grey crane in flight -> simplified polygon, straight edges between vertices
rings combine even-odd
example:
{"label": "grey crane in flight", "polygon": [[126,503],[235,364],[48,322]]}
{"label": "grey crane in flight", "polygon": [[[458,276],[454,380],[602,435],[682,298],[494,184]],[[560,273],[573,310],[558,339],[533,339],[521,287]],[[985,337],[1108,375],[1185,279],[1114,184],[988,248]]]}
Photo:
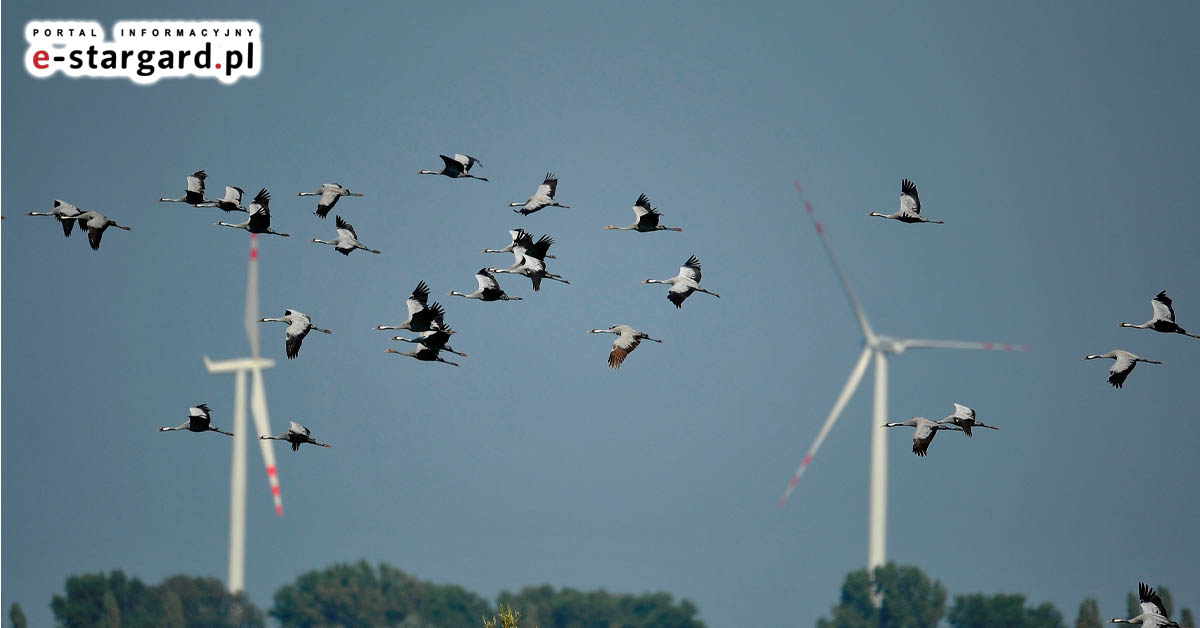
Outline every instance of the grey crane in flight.
{"label": "grey crane in flight", "polygon": [[277,436],[263,435],[259,437],[262,440],[281,440],[288,441],[291,445],[293,452],[297,451],[302,444],[312,444],[318,446],[327,448],[332,447],[328,444],[319,442],[312,438],[309,428],[299,424],[294,421],[290,421],[290,426],[288,431]]}
{"label": "grey crane in flight", "polygon": [[1158,593],[1152,588],[1143,583],[1139,582],[1139,605],[1142,612],[1135,617],[1128,619],[1112,618],[1109,623],[1120,624],[1138,624],[1146,628],[1179,628],[1179,624],[1169,619],[1166,609]]}
{"label": "grey crane in flight", "polygon": [[194,406],[189,409],[188,421],[178,426],[172,427],[159,427],[160,432],[183,430],[194,432],[201,432],[212,431],[231,436],[234,434],[219,429],[211,425],[211,416],[209,407],[206,404],[202,403]]}
{"label": "grey crane in flight", "polygon": [[313,330],[327,334],[331,334],[331,330],[319,328],[312,324],[310,317],[301,312],[285,308],[285,316],[278,318],[261,318],[257,322],[283,322],[288,324],[285,333],[285,350],[287,359],[293,359],[297,357],[303,341],[307,334]]}
{"label": "grey crane in flight", "polygon": [[271,234],[290,238],[289,234],[278,232],[271,228],[271,216],[269,207],[270,195],[266,188],[262,188],[253,200],[249,208],[249,216],[247,221],[240,223],[217,222],[216,225],[242,229],[255,234]]}
{"label": "grey crane in flight", "polygon": [[390,348],[386,349],[385,352],[413,358],[421,361],[438,362],[457,367],[460,366],[458,363],[452,362],[440,357],[439,354],[440,350],[428,347],[418,342],[417,350],[410,352],[403,352]]}
{"label": "grey crane in flight", "polygon": [[475,299],[488,302],[493,301],[517,301],[523,299],[520,297],[510,297],[500,288],[498,283],[493,274],[486,268],[481,268],[475,275],[478,285],[478,289],[474,292],[467,294],[456,291],[451,291],[448,295],[455,296],[459,296],[470,299]]}
{"label": "grey crane in flight", "polygon": [[402,323],[398,325],[377,325],[374,330],[407,330],[419,333],[430,330],[435,321],[441,321],[444,314],[442,306],[436,301],[431,306],[428,302],[429,289],[425,281],[421,281],[406,300],[408,318]]}
{"label": "grey crane in flight", "polygon": [[941,430],[952,431],[965,431],[960,428],[943,425],[922,417],[914,417],[906,421],[885,423],[882,427],[890,427],[907,426],[915,428],[913,439],[913,452],[919,457],[927,456],[927,451],[937,432]]}
{"label": "grey crane in flight", "polygon": [[80,209],[74,205],[58,199],[54,199],[51,211],[45,212],[30,211],[25,215],[32,216],[52,216],[60,222],[65,236],[70,237],[75,223],[74,219],[82,213]]}
{"label": "grey crane in flight", "polygon": [[198,205],[199,206],[210,206],[218,208],[226,212],[231,212],[235,211],[248,212],[247,208],[242,205],[242,200],[244,192],[240,187],[232,186],[226,186],[225,191],[225,196],[220,199],[215,199],[206,204]]}
{"label": "grey crane in flight", "polygon": [[374,254],[381,254],[379,250],[372,249],[364,245],[359,241],[354,227],[339,216],[335,216],[335,223],[337,236],[332,241],[327,241],[313,238],[312,242],[321,244],[332,245],[335,251],[347,256],[354,251],[359,249],[367,251]]}
{"label": "grey crane in flight", "polygon": [[318,188],[316,192],[304,192],[298,193],[298,196],[319,196],[318,205],[314,214],[324,219],[342,196],[347,196],[362,197],[364,194],[352,192],[338,183],[325,183]]}
{"label": "grey crane in flight", "polygon": [[681,308],[684,301],[694,292],[704,292],[720,299],[720,295],[704,288],[700,284],[702,275],[700,260],[694,254],[685,261],[677,276],[666,279],[645,279],[642,284],[666,284],[671,286],[666,297],[678,308]]}
{"label": "grey crane in flight", "polygon": [[1194,338],[1200,338],[1200,335],[1190,334],[1175,322],[1175,315],[1172,304],[1173,303],[1164,290],[1157,294],[1151,302],[1153,313],[1152,319],[1142,324],[1134,324],[1126,322],[1121,323],[1120,327],[1144,329],[1150,329],[1158,332],[1182,334]]}
{"label": "grey crane in flight", "polygon": [[477,164],[482,165],[480,161],[474,157],[462,154],[455,154],[453,158],[445,155],[439,155],[444,163],[444,167],[438,171],[421,169],[417,174],[430,175],[441,175],[453,178],[471,178],[483,181],[488,181],[488,178],[475,176],[470,173],[471,168]]}
{"label": "grey crane in flight", "polygon": [[72,218],[78,222],[80,229],[85,229],[88,234],[89,243],[92,250],[98,250],[100,247],[102,236],[109,226],[128,231],[132,229],[127,226],[120,225],[111,219],[97,212],[90,211],[84,211]]}
{"label": "grey crane in flight", "polygon": [[975,410],[966,406],[954,402],[955,409],[954,413],[941,420],[936,423],[943,424],[948,423],[961,428],[967,437],[972,437],[972,427],[984,428],[998,430],[997,427],[986,425],[976,419],[976,415]]}
{"label": "grey crane in flight", "polygon": [[555,242],[549,235],[543,235],[537,242],[533,242],[531,234],[524,233],[521,240],[515,243],[512,251],[514,255],[514,264],[507,268],[488,268],[491,273],[506,273],[523,275],[530,279],[535,292],[540,291],[540,286],[543,279],[549,279],[567,284],[571,283],[560,275],[549,273],[546,268],[545,261],[549,247]]}
{"label": "grey crane in flight", "polygon": [[627,226],[621,226],[609,225],[604,228],[608,230],[629,230],[641,232],[666,231],[673,231],[680,232],[684,229],[677,227],[667,227],[660,224],[661,213],[656,208],[652,207],[651,202],[645,194],[641,194],[632,207],[635,214],[635,222]]}
{"label": "grey crane in flight", "polygon": [[648,340],[661,344],[662,340],[653,338],[646,333],[627,325],[619,324],[606,329],[593,329],[588,333],[612,333],[618,337],[614,339],[608,361],[609,366],[614,370],[618,369],[627,357],[631,353],[638,347],[642,340]]}
{"label": "grey crane in flight", "polygon": [[512,211],[524,215],[528,215],[550,206],[567,208],[571,206],[562,204],[555,200],[558,181],[557,177],[552,173],[547,173],[543,181],[532,196],[526,202],[511,202],[508,207],[521,207]]}
{"label": "grey crane in flight", "polygon": [[186,177],[186,191],[184,196],[177,198],[169,198],[163,197],[159,199],[159,202],[181,202],[195,206],[211,206],[212,200],[205,198],[205,180],[207,176],[204,170],[199,170]]}
{"label": "grey crane in flight", "polygon": [[[522,229],[516,228],[508,230],[511,240],[510,244],[500,249],[494,249],[486,248],[481,252],[486,253],[512,253],[520,241],[522,241],[527,233]],[[547,253],[546,259],[556,259],[556,256]],[[528,234],[531,238],[533,234]]]}
{"label": "grey crane in flight", "polygon": [[943,224],[943,220],[929,220],[920,215],[921,206],[916,185],[908,179],[903,179],[900,197],[900,208],[898,212],[891,214],[885,214],[878,212],[872,212],[867,215],[897,220],[906,223],[928,223]]}
{"label": "grey crane in flight", "polygon": [[1088,355],[1082,359],[1086,360],[1106,358],[1116,360],[1110,369],[1108,381],[1116,388],[1121,388],[1126,379],[1135,367],[1137,362],[1144,362],[1152,364],[1161,364],[1163,362],[1146,359],[1130,352],[1117,349],[1104,354]]}

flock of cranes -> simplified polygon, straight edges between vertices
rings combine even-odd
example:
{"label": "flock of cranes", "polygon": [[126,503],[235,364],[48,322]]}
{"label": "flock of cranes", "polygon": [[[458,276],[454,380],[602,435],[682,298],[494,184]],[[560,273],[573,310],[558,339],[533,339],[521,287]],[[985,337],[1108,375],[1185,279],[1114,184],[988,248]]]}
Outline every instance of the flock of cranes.
{"label": "flock of cranes", "polygon": [[[1151,302],[1153,310],[1153,317],[1145,323],[1135,324],[1124,322],[1119,325],[1124,328],[1148,329],[1162,333],[1179,334],[1199,339],[1200,336],[1189,334],[1175,322],[1175,315],[1171,300],[1163,290],[1159,292]],[[1087,355],[1082,360],[1103,359],[1111,359],[1115,360],[1109,371],[1109,383],[1116,388],[1121,388],[1138,362],[1153,364],[1162,364],[1162,362],[1145,358],[1121,349],[1116,349],[1104,354]]]}
{"label": "flock of cranes", "polygon": [[[519,296],[510,296],[500,287],[496,274],[522,275],[530,280],[534,292],[539,292],[545,279],[570,285],[569,280],[548,270],[547,259],[558,259],[548,251],[555,241],[549,234],[538,237],[522,228],[509,229],[511,243],[500,249],[483,249],[483,253],[512,253],[514,260],[508,267],[482,267],[475,273],[478,289],[469,293],[452,290],[447,295],[488,302],[524,300]],[[398,325],[377,325],[374,330],[404,330],[418,334],[415,338],[394,335],[393,340],[417,345],[413,351],[404,352],[389,347],[386,352],[427,362],[438,362],[457,367],[461,365],[441,357],[441,352],[467,357],[447,344],[456,332],[445,323],[445,309],[439,302],[429,302],[430,287],[421,280],[406,301],[407,319]],[[200,170],[186,176],[186,192],[178,198],[161,197],[158,202],[177,202],[200,208],[217,208],[227,213],[244,212],[248,219],[239,223],[220,221],[215,225],[245,230],[250,233],[291,237],[271,227],[270,193],[264,186],[247,206],[243,206],[243,188],[226,185],[224,198],[211,199],[206,196],[206,171]],[[65,201],[55,200],[51,212],[28,212],[34,216],[52,216],[61,222],[67,238],[76,222],[89,233],[93,249],[98,249],[102,233],[108,226],[130,229],[94,212],[84,211]],[[720,296],[700,285],[701,273],[700,260],[694,254],[684,264],[676,276],[666,279],[646,279],[643,284],[668,284],[668,299],[678,309],[694,291]],[[306,313],[286,308],[282,317],[257,319],[260,323],[281,322],[286,324],[284,343],[287,359],[298,358],[304,340],[312,330],[331,335],[332,331],[317,327]],[[616,370],[642,340],[663,342],[627,325],[618,325],[590,332],[617,334],[607,364]],[[559,178],[549,172],[527,201],[509,203],[516,213],[527,216],[548,207],[570,208],[555,199]],[[682,232],[682,228],[659,225],[661,215],[644,193],[639,195],[633,206],[636,222],[624,227],[609,225],[606,229],[646,232],[663,231]],[[335,218],[336,236],[330,240],[314,238],[310,242],[332,246],[335,251],[346,256],[359,249],[380,255],[381,251],[363,245],[354,227],[339,214]],[[470,172],[483,163],[471,155],[456,154],[452,157],[441,154],[442,170],[418,170],[418,174],[489,181]],[[298,196],[317,196],[318,202],[314,215],[325,219],[342,196],[363,197],[338,183],[324,183],[314,192],[299,192]],[[189,422],[177,427],[162,427],[161,431],[187,430],[195,432],[213,431],[233,435],[211,426],[209,406],[200,404],[190,408]],[[294,452],[304,443],[329,447],[312,439],[308,428],[292,421],[289,431],[277,436],[261,435],[262,439],[290,441]]]}
{"label": "flock of cranes", "polygon": [[[540,291],[544,279],[569,284],[569,280],[548,270],[547,263],[554,240],[549,234],[538,237],[520,227],[508,231],[511,242],[501,249],[483,249],[483,253],[511,253],[515,261],[508,267],[482,267],[475,273],[478,289],[467,294],[453,289],[447,295],[488,302],[522,300],[521,296],[510,296],[500,287],[496,274],[519,274],[530,279],[534,293]],[[441,357],[441,352],[467,357],[447,344],[456,333],[445,321],[446,310],[439,302],[429,302],[430,287],[421,280],[406,301],[407,317],[401,324],[376,326],[374,330],[402,330],[417,334],[415,338],[394,335],[393,340],[417,345],[413,351],[403,352],[389,347],[386,352],[425,361],[460,366]],[[247,207],[242,205],[243,189],[226,185],[224,198],[208,199],[205,190],[206,171],[199,170],[187,176],[184,196],[158,199],[162,202],[175,202],[247,214],[247,221],[236,223],[220,221],[214,224],[253,233],[291,237],[271,228],[270,193],[262,187]],[[971,438],[973,428],[999,429],[978,421],[974,409],[954,402],[955,412],[937,421],[918,416],[905,421],[885,423],[882,427],[914,427],[912,452],[924,458],[938,431],[959,431]],[[49,212],[29,211],[29,216],[51,216],[60,222],[65,237],[70,237],[75,224],[87,232],[91,249],[98,250],[106,228],[130,229],[97,212],[83,210],[67,201],[55,200]],[[641,283],[668,285],[667,298],[678,310],[695,291],[721,298],[719,294],[702,286],[700,259],[692,254],[673,278],[645,280]],[[330,335],[332,331],[315,326],[308,314],[288,308],[280,318],[260,318],[258,322],[285,322],[285,357],[295,360],[310,330]],[[615,334],[607,365],[617,370],[642,341],[663,342],[629,325],[617,324],[605,329],[591,329],[590,334]],[[1144,329],[1199,338],[1176,324],[1172,301],[1163,290],[1152,299],[1153,317],[1143,324],[1121,323],[1119,327]],[[915,182],[902,180],[899,211],[890,215],[872,211],[867,216],[887,218],[909,224],[928,223],[943,224],[943,220],[931,220],[921,215],[921,205]],[[536,190],[526,201],[508,203],[515,213],[527,216],[548,207],[570,208],[555,199],[559,178],[548,172]],[[634,223],[624,226],[607,225],[606,230],[646,232],[684,230],[660,224],[662,215],[642,193],[633,204]],[[1157,594],[1144,584],[1139,584],[1142,613],[1131,619],[1113,619],[1111,623],[1125,623],[1156,627],[1173,627]],[[1088,355],[1083,359],[1114,359],[1107,381],[1120,389],[1138,362],[1162,364],[1123,350],[1114,350],[1104,354]],[[335,217],[336,237],[331,240],[311,239],[313,243],[329,245],[345,256],[359,249],[378,255],[382,252],[362,244],[354,227],[339,215]],[[418,174],[489,181],[470,172],[480,161],[471,155],[440,156],[444,164],[441,170],[420,170]],[[315,216],[325,219],[342,196],[363,197],[338,183],[325,183],[314,192],[299,192],[298,196],[319,196]],[[188,421],[176,427],[161,427],[160,431],[214,432],[233,436],[211,424],[211,410],[203,403],[189,408]],[[309,428],[292,421],[287,432],[276,436],[260,435],[259,439],[288,441],[295,452],[303,444],[331,447],[312,438]]]}

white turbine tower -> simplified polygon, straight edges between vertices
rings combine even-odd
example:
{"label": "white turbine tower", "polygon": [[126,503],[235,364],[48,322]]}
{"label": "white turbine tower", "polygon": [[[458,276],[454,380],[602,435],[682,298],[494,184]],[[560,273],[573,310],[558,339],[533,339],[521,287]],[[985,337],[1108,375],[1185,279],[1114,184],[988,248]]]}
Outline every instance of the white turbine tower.
{"label": "white turbine tower", "polygon": [[[834,254],[822,225],[815,217],[812,204],[805,198],[805,206],[855,314],[865,339],[865,346],[849,377],[812,445],[792,477],[778,504],[783,507],[829,432],[857,388],[873,355],[875,362],[874,410],[871,419],[871,456],[869,505],[868,575],[885,563],[887,489],[887,453],[885,430],[881,427],[887,418],[887,354],[899,354],[910,348],[978,349],[989,350],[1030,350],[1029,346],[982,342],[950,341],[895,338],[877,334],[873,331]],[[797,182],[796,189],[803,194],[803,188]]]}
{"label": "white turbine tower", "polygon": [[[235,388],[233,442],[230,494],[230,530],[228,588],[232,594],[244,590],[245,552],[246,438],[246,375],[248,370],[252,375],[252,394],[250,403],[256,429],[259,434],[271,434],[261,370],[274,367],[274,360],[259,357],[258,312],[258,246],[256,233],[251,235],[245,314],[245,329],[251,349],[251,357],[233,359],[215,362],[204,356],[205,366],[210,373],[236,373]],[[282,504],[274,452],[270,441],[254,439],[259,442],[277,514],[283,516]]]}

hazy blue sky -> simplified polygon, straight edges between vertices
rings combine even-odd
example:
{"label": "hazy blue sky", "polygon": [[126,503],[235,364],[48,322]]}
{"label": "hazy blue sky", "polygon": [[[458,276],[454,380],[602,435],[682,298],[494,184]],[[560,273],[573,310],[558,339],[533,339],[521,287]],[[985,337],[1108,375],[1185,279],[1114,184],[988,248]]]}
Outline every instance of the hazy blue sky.
{"label": "hazy blue sky", "polygon": [[[226,576],[229,441],[225,436],[155,432],[205,400],[222,428],[231,425],[232,378],[206,375],[201,358],[242,356],[246,234],[213,226],[221,212],[154,201],[182,193],[185,173],[207,168],[209,189],[269,187],[276,228],[294,236],[262,242],[263,316],[298,308],[335,334],[309,338],[298,361],[283,360],[283,326],[263,327],[265,353],[279,362],[266,379],[274,431],[297,419],[334,449],[278,450],[286,517],[275,518],[256,447],[250,449],[248,592],[258,605],[303,571],[364,557],[488,595],[540,583],[633,592],[663,590],[695,600],[710,627],[810,625],[835,602],[844,573],[865,565],[870,379],[852,402],[783,512],[775,503],[845,380],[863,342],[791,182],[803,181],[877,330],[886,334],[1032,343],[1033,353],[912,352],[893,359],[890,415],[944,417],[958,400],[1002,431],[940,437],[924,460],[910,454],[910,433],[891,433],[889,559],[918,565],[955,592],[1024,592],[1073,618],[1081,597],[1096,596],[1106,617],[1124,612],[1124,596],[1140,580],[1170,585],[1178,604],[1200,607],[1197,401],[1200,341],[1117,327],[1149,319],[1152,295],[1168,289],[1182,325],[1200,330],[1200,224],[1194,203],[1200,136],[1197,120],[1198,5],[1190,3],[820,3],[810,7],[545,3],[288,5],[283,6],[35,3],[3,5],[3,258],[3,606],[19,600],[34,625],[50,625],[48,603],[68,574],[120,568],[151,583],[173,573]],[[239,18],[262,22],[262,75],[229,87],[210,80],[33,80],[22,69],[27,19]],[[480,255],[518,226],[556,238],[552,268],[573,282],[532,293],[524,277],[500,280],[522,303],[483,303],[443,295],[475,289],[474,270],[512,258]],[[420,279],[447,308],[462,369],[385,355],[389,336],[370,327],[402,321],[403,300]],[[382,255],[340,255],[306,240],[333,236],[333,221],[313,217],[314,200],[294,195],[334,180],[366,194],[336,207]],[[58,198],[105,213],[134,230],[108,232],[98,254],[45,219],[21,216]],[[693,252],[704,262],[704,284],[724,298],[695,295],[678,312],[645,277],[666,278]],[[605,365],[610,339],[586,331],[626,322],[665,340],[639,349],[617,373]],[[910,226],[866,217],[868,210],[894,211],[901,177],[918,182],[925,213],[947,224]],[[644,191],[682,233],[608,233],[600,227],[632,221],[631,202]],[[528,197],[548,169],[559,174],[558,199],[573,207],[517,217],[504,204]],[[1119,347],[1165,362],[1139,366],[1121,391],[1105,383],[1109,362],[1079,360]],[[488,183],[416,176],[456,151],[481,157]]]}

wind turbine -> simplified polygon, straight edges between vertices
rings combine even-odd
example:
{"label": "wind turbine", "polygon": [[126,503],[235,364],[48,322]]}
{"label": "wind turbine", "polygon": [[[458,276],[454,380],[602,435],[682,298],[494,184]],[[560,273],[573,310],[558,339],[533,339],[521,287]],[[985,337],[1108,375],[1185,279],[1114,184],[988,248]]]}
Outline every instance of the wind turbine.
{"label": "wind turbine", "polygon": [[[815,440],[789,482],[779,502],[780,508],[784,506],[827,435],[856,390],[873,356],[876,360],[873,414],[871,418],[871,457],[869,501],[868,575],[885,563],[887,489],[887,452],[885,431],[881,426],[886,421],[888,387],[887,366],[888,354],[896,355],[913,348],[1011,350],[1029,351],[1030,346],[985,342],[951,341],[899,338],[877,334],[873,331],[836,258],[820,221],[816,219],[812,203],[804,198],[804,204],[854,312],[865,340],[865,346]],[[803,196],[803,188],[796,182],[796,188]]]}
{"label": "wind turbine", "polygon": [[[250,404],[257,432],[261,434],[271,434],[261,369],[274,367],[274,360],[259,357],[258,312],[258,249],[257,234],[251,234],[244,327],[251,347],[251,357],[233,359],[215,362],[204,356],[205,365],[209,373],[235,373],[235,392],[230,497],[230,531],[228,589],[232,594],[244,590],[245,556],[246,437],[246,375],[248,370],[252,376],[252,393]],[[269,441],[254,439],[259,442],[277,514],[282,517],[283,511],[274,451]]]}

